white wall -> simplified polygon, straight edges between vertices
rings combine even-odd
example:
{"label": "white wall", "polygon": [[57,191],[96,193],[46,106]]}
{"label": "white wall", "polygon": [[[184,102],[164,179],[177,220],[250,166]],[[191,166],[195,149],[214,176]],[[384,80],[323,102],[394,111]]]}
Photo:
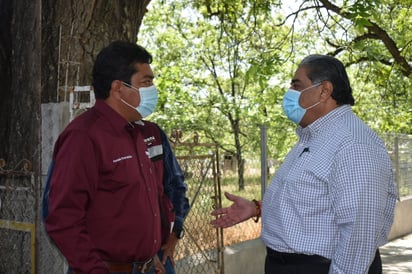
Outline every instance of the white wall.
{"label": "white wall", "polygon": [[410,197],[403,199],[397,203],[395,210],[395,215],[394,222],[389,235],[389,240],[392,240],[403,236],[412,233],[412,197]]}

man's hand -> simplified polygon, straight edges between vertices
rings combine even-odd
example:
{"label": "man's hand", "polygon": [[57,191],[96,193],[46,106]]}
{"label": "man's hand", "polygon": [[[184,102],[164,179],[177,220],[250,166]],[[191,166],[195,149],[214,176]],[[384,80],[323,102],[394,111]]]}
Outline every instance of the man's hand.
{"label": "man's hand", "polygon": [[154,269],[156,274],[165,274],[166,272],[166,271],[158,256],[156,254],[153,259],[154,259]]}
{"label": "man's hand", "polygon": [[211,221],[211,224],[216,227],[226,228],[234,225],[244,221],[254,216],[257,214],[256,207],[255,203],[244,198],[225,192],[225,195],[228,200],[233,201],[232,205],[228,207],[217,209],[211,212],[211,215],[218,217],[216,219]]}
{"label": "man's hand", "polygon": [[173,267],[175,267],[174,254],[175,248],[177,244],[178,240],[178,239],[175,233],[173,232],[171,233],[170,233],[166,243],[161,247],[162,252],[163,251],[162,263],[164,266],[168,257],[169,257],[172,263]]}

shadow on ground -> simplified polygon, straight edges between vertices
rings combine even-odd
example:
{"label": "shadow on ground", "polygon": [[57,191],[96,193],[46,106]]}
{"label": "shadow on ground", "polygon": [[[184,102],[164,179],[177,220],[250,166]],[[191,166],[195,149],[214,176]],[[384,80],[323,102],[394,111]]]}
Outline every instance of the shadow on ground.
{"label": "shadow on ground", "polygon": [[381,255],[383,264],[383,273],[386,274],[412,273],[412,234],[407,236],[400,238],[390,242],[384,246],[380,248]]}

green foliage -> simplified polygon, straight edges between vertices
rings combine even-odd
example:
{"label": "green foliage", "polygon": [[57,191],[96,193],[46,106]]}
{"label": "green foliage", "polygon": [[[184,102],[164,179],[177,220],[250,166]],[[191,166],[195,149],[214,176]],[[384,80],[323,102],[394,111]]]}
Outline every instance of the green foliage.
{"label": "green foliage", "polygon": [[[307,23],[301,31],[310,34],[310,41],[300,40],[307,49],[300,52],[307,53],[328,53],[336,56],[346,64],[350,77],[352,86],[357,103],[354,109],[360,117],[368,123],[371,127],[379,132],[412,133],[412,89],[411,84],[412,75],[407,73],[406,67],[412,65],[412,18],[410,14],[412,2],[399,1],[373,0],[365,0],[361,1],[343,1],[340,9],[326,12],[325,8],[317,7],[315,13],[308,11],[299,18]],[[320,1],[306,1],[301,8],[303,9]],[[409,65],[402,64],[402,57]],[[329,2],[322,0],[322,3]]]}
{"label": "green foliage", "polygon": [[[260,125],[267,125],[269,157],[281,161],[291,146],[296,140],[294,124],[286,119],[281,106],[282,97],[298,63],[305,55],[316,53],[335,55],[347,65],[356,101],[355,112],[378,132],[412,133],[412,84],[403,64],[393,55],[396,51],[411,64],[412,57],[411,2],[401,0],[393,1],[385,0],[341,1],[336,10],[325,8],[325,0],[301,1],[295,8],[296,13],[286,13],[281,7],[287,1],[241,0],[189,0],[161,1],[153,0],[145,17],[138,41],[154,54],[154,69],[160,94],[158,112],[152,116],[169,134],[173,128],[179,128],[186,132],[198,131],[201,141],[219,144],[224,152],[247,158],[258,158],[260,153]],[[379,30],[396,43],[390,50],[378,34]]]}
{"label": "green foliage", "polygon": [[[275,20],[266,1],[197,1],[193,2],[183,0],[170,2],[160,6],[155,1],[145,18],[140,37],[149,48],[155,51],[154,69],[158,74],[156,82],[161,92],[159,113],[153,118],[167,129],[180,128],[186,131],[198,130],[200,135],[218,143],[223,150],[234,155],[247,154],[256,154],[260,146],[259,125],[264,123],[279,124],[278,127],[284,127],[285,118],[281,116],[280,99],[285,90],[270,86],[269,82],[272,76],[278,73],[284,60],[281,53],[284,49],[281,33],[287,34],[287,29],[280,28],[275,33],[270,23]],[[273,152],[275,157],[279,157],[285,148]],[[284,137],[278,140],[280,144],[285,144]]]}
{"label": "green foliage", "polygon": [[[246,183],[246,187],[243,191],[236,188],[237,178],[228,176],[222,179],[221,185],[221,189],[222,193],[227,192],[232,194],[237,195],[250,200],[255,199],[261,199],[261,184],[259,176],[246,176],[245,179]],[[225,207],[230,205],[232,203],[227,199],[222,197],[222,206]]]}

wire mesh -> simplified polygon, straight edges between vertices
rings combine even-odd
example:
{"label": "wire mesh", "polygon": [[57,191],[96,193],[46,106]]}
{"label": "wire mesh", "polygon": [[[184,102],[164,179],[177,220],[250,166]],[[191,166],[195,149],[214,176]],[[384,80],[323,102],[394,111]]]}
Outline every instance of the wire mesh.
{"label": "wire mesh", "polygon": [[[0,273],[63,273],[67,268],[65,260],[45,234],[42,222],[36,223],[36,217],[41,201],[43,186],[40,190],[36,190],[35,181],[44,182],[52,147],[58,131],[55,121],[46,119],[43,123],[43,136],[42,153],[43,165],[41,173],[43,177],[38,179],[34,177],[34,173],[29,171],[30,163],[24,159],[19,167],[6,168],[4,162],[0,161]],[[214,207],[221,206],[219,156],[216,146],[199,144],[195,137],[193,142],[189,144],[177,142],[173,147],[184,172],[188,186],[188,196],[192,206],[185,223],[186,235],[178,244],[176,251],[176,269],[179,274],[204,273],[223,273],[224,265],[222,254],[224,247],[259,237],[261,226],[251,220],[223,230],[214,229],[209,223],[211,218],[210,213]],[[381,136],[385,142],[393,163],[395,177],[401,199],[412,195],[412,135],[386,134]],[[34,263],[33,251],[37,252]],[[57,108],[61,111],[57,104],[51,108]],[[51,118],[56,115],[44,115]],[[33,249],[33,240],[37,245]],[[37,231],[32,232],[33,225]]]}
{"label": "wire mesh", "polygon": [[213,208],[220,204],[220,189],[216,159],[217,151],[211,151],[204,153],[212,146],[198,144],[179,144],[174,147],[177,154],[177,158],[182,168],[185,175],[185,181],[188,186],[187,196],[189,199],[191,207],[185,222],[185,237],[177,244],[175,256],[177,273],[222,273],[222,230],[213,228],[210,224],[210,213]]}
{"label": "wire mesh", "polygon": [[395,181],[398,188],[398,192],[400,199],[407,197],[412,195],[412,135],[402,134],[384,134],[381,136],[385,143],[389,154],[391,158],[394,172]]}
{"label": "wire mesh", "polygon": [[35,224],[36,212],[35,208],[36,202],[36,190],[33,173],[28,170],[32,167],[29,161],[23,159],[18,166],[8,170],[3,164],[0,168],[0,237],[0,250],[2,250],[0,258],[0,273],[35,273],[35,260],[34,256],[35,252]]}

